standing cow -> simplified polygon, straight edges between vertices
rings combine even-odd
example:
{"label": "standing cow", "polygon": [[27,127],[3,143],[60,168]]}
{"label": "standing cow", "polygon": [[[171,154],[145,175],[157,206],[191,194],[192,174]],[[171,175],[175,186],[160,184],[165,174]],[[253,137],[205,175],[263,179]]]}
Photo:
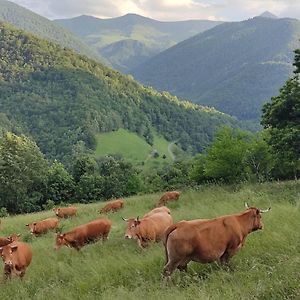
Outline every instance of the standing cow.
{"label": "standing cow", "polygon": [[172,192],[167,192],[162,195],[159,201],[158,206],[165,205],[166,205],[167,202],[174,200],[178,200],[180,196],[181,193],[177,191],[170,191]]}
{"label": "standing cow", "polygon": [[188,262],[193,261],[203,263],[209,263],[218,260],[222,263],[227,263],[232,256],[244,245],[247,235],[252,232],[264,228],[261,219],[261,213],[271,210],[261,210],[247,205],[246,211],[238,214],[223,216],[218,218],[207,220],[202,220],[182,221],[169,227],[166,232],[164,239],[164,243],[166,256],[166,264],[163,271],[164,276],[169,277],[177,267],[180,270],[186,270]]}
{"label": "standing cow", "polygon": [[14,242],[0,248],[0,254],[3,260],[4,264],[4,274],[6,278],[11,278],[12,274],[14,274],[22,278],[25,274],[27,268],[31,262],[32,258],[32,251],[29,245],[25,243],[21,242]]}
{"label": "standing cow", "polygon": [[58,218],[68,218],[74,216],[76,216],[77,212],[77,208],[75,207],[66,207],[64,208],[53,208],[54,213],[55,213]]}
{"label": "standing cow", "polygon": [[31,234],[36,235],[36,236],[47,232],[48,230],[55,229],[58,227],[58,222],[59,222],[57,218],[49,218],[44,220],[27,224],[26,225],[30,230]]}
{"label": "standing cow", "polygon": [[111,212],[109,211],[115,212],[120,209],[124,207],[124,200],[122,199],[116,199],[118,200],[111,201],[106,204],[99,212],[100,214],[105,213]]}
{"label": "standing cow", "polygon": [[122,219],[127,222],[127,229],[125,234],[125,238],[133,239],[137,239],[138,244],[141,248],[145,248],[148,244],[149,241],[153,241],[158,242],[163,238],[165,231],[173,222],[172,218],[169,212],[165,210],[160,211],[152,212],[147,213],[140,221],[139,217],[136,218]]}
{"label": "standing cow", "polygon": [[56,239],[56,244],[54,249],[57,250],[64,245],[68,247],[72,247],[76,249],[76,250],[80,250],[83,246],[91,242],[95,242],[101,238],[104,242],[106,240],[110,231],[112,223],[109,219],[98,219],[89,223],[81,225],[68,232],[61,234],[57,234]]}

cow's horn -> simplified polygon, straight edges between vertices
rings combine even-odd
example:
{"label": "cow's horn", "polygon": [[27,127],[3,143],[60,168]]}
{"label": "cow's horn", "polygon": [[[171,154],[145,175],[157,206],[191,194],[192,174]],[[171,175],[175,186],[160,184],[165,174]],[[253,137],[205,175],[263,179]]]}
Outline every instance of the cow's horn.
{"label": "cow's horn", "polygon": [[264,213],[270,211],[271,209],[271,207],[267,208],[269,209],[261,210],[260,208],[260,213]]}
{"label": "cow's horn", "polygon": [[128,219],[127,219],[123,217],[122,216],[122,220],[126,222],[128,222]]}
{"label": "cow's horn", "polygon": [[245,206],[248,210],[249,206],[247,202],[246,203],[245,201]]}

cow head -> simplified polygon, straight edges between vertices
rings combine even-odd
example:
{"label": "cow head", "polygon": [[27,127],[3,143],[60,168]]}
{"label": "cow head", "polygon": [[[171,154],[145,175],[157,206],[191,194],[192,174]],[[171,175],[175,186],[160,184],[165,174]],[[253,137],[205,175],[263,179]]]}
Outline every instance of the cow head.
{"label": "cow head", "polygon": [[261,220],[261,214],[267,212],[271,210],[271,207],[267,208],[269,209],[263,210],[259,209],[255,207],[248,207],[250,206],[246,203],[245,202],[245,206],[250,213],[251,211],[250,215],[251,221],[250,221],[252,225],[251,231],[254,231],[263,229],[263,224]]}
{"label": "cow head", "polygon": [[61,208],[53,208],[53,210],[56,215],[57,216],[58,216],[60,209]]}
{"label": "cow head", "polygon": [[5,271],[8,271],[12,269],[13,267],[13,253],[17,251],[18,247],[19,246],[15,244],[11,244],[0,248],[0,254],[4,263],[5,266],[4,267]]}
{"label": "cow head", "polygon": [[34,223],[26,224],[26,225],[29,229],[32,235],[33,234],[34,234],[36,226],[37,223],[35,221]]}
{"label": "cow head", "polygon": [[127,227],[125,235],[125,238],[132,239],[137,239],[136,230],[137,227],[140,223],[139,217],[135,218],[137,219],[131,218],[128,219],[122,218],[126,223],[127,221]]}
{"label": "cow head", "polygon": [[7,237],[9,239],[11,243],[17,241],[21,240],[20,239],[21,234],[13,234]]}
{"label": "cow head", "polygon": [[56,250],[60,249],[63,245],[67,245],[68,247],[68,243],[65,237],[67,235],[59,233],[56,236],[56,241],[54,249]]}

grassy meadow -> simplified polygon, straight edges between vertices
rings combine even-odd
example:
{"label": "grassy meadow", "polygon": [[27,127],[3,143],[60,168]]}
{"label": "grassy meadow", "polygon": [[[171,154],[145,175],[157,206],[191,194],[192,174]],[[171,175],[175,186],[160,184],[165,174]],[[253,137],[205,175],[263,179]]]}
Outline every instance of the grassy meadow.
{"label": "grassy meadow", "polygon": [[[164,265],[164,252],[161,244],[151,244],[147,250],[140,250],[135,241],[123,239],[126,224],[121,220],[121,217],[141,216],[153,207],[159,198],[159,194],[137,196],[126,199],[125,208],[121,211],[108,215],[113,224],[109,240],[104,243],[100,242],[86,246],[79,252],[73,249],[64,247],[57,252],[53,251],[55,234],[50,232],[38,238],[32,237],[27,233],[26,223],[52,216],[52,211],[10,217],[2,219],[3,227],[0,232],[1,237],[13,233],[21,233],[23,239],[32,245],[33,259],[22,282],[17,278],[4,283],[1,269],[0,278],[0,299],[169,299],[291,299],[300,299],[300,182],[291,181],[251,185],[229,186],[204,186],[197,189],[184,191],[178,202],[169,205],[175,221],[199,218],[208,218],[243,211],[245,201],[260,208],[272,207],[271,212],[263,215],[264,230],[255,232],[248,236],[245,247],[231,260],[230,268],[222,268],[217,263],[205,264],[189,263],[187,274],[176,271],[173,275],[172,281],[165,285],[161,278],[161,272]],[[105,204],[95,203],[86,205],[78,205],[79,211],[78,216],[69,220],[62,220],[60,225],[64,231],[99,217],[97,210]],[[4,267],[0,262],[0,268]]]}

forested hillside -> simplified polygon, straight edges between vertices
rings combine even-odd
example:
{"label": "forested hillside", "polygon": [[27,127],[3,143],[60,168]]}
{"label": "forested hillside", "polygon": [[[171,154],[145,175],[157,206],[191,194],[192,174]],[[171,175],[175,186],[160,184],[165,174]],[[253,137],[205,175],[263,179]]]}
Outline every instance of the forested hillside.
{"label": "forested hillside", "polygon": [[152,127],[169,141],[176,140],[181,147],[192,152],[200,151],[210,143],[217,127],[223,124],[233,125],[237,122],[230,117],[213,109],[208,108],[181,101],[167,93],[160,93],[150,88],[146,88],[138,84],[129,76],[125,76],[72,51],[40,39],[3,23],[0,26],[0,53],[2,59],[0,63],[0,105],[1,109],[0,124],[4,127],[10,127],[14,132],[27,134],[35,140],[42,151],[48,157],[66,160],[77,149],[93,149],[96,143],[95,134],[99,132],[106,132],[120,128],[124,128],[137,133],[145,139],[150,145],[153,140]]}
{"label": "forested hillside", "polygon": [[299,46],[300,28],[300,22],[295,19],[279,19],[260,17],[255,18],[240,22],[225,23],[182,42],[163,52],[136,68],[132,73],[136,79],[155,88],[168,91],[180,97],[184,97],[197,103],[213,106],[220,110],[235,116],[243,120],[252,120],[258,124],[260,118],[262,105],[272,97],[277,94],[279,89],[292,73],[293,50]]}
{"label": "forested hillside", "polygon": [[17,27],[40,37],[56,43],[64,47],[71,48],[80,53],[86,55],[91,58],[95,59],[102,62],[108,63],[97,51],[93,49],[82,41],[75,35],[61,26],[27,9],[12,2],[4,0],[0,0],[0,21],[7,22],[12,24]]}
{"label": "forested hillside", "polygon": [[223,22],[204,20],[195,20],[172,22],[162,22],[134,14],[128,14],[120,17],[107,19],[101,19],[85,15],[69,19],[56,20],[57,23],[63,26],[82,38],[88,44],[98,49],[98,52],[106,58],[117,69],[126,72],[143,62],[145,58],[149,58],[173,45],[190,37],[213,27]]}

